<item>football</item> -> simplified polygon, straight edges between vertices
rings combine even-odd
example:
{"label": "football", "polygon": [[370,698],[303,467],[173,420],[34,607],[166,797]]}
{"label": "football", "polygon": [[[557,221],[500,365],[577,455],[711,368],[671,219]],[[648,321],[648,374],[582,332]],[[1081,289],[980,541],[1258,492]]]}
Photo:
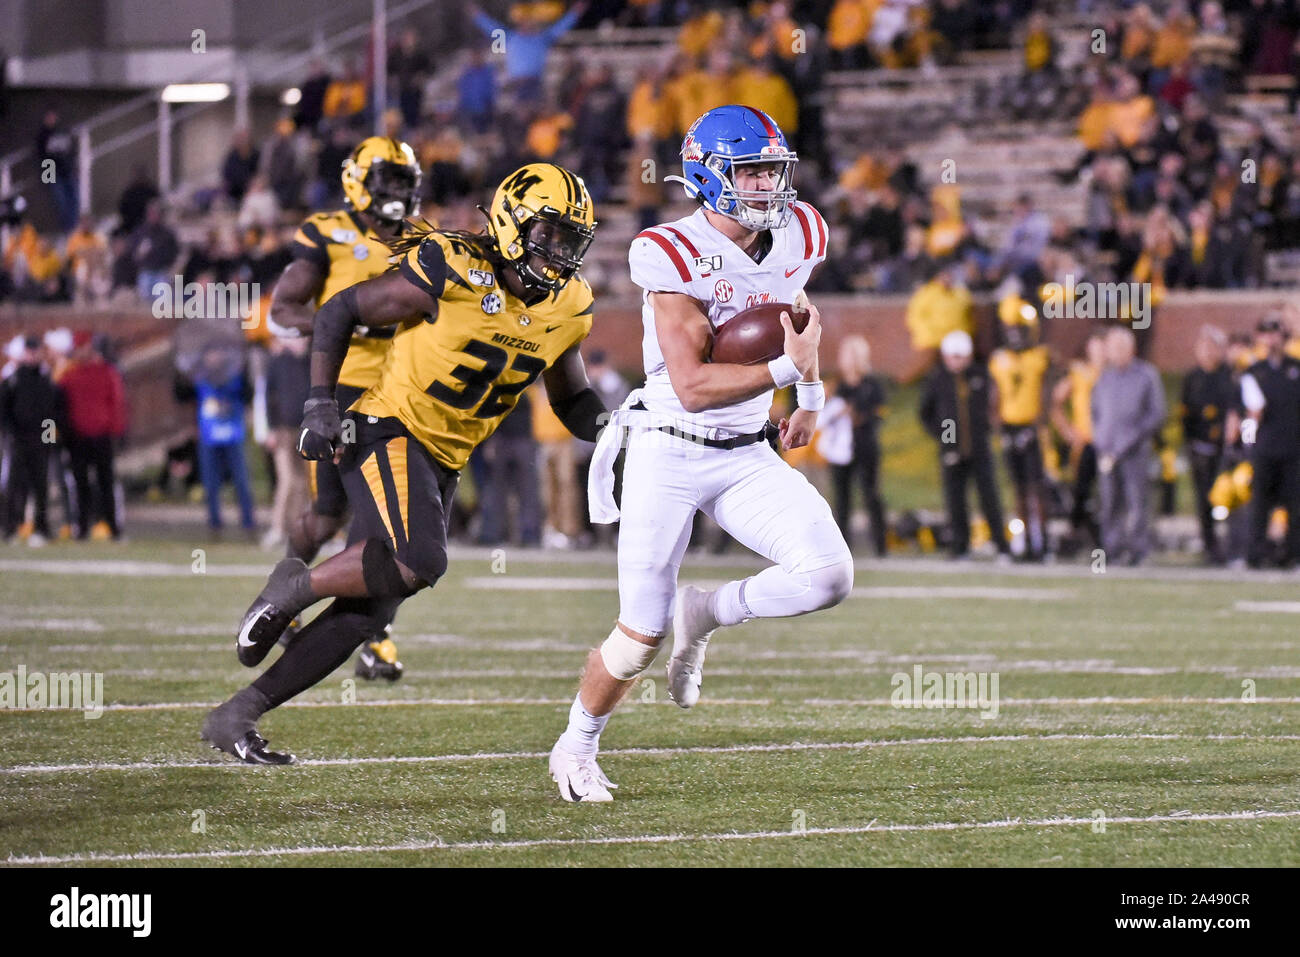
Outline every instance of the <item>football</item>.
{"label": "football", "polygon": [[713,363],[757,364],[770,361],[779,357],[784,351],[784,332],[779,319],[781,312],[789,312],[795,332],[803,332],[809,317],[806,297],[801,290],[794,298],[796,303],[764,303],[745,309],[727,321],[714,332],[710,357]]}

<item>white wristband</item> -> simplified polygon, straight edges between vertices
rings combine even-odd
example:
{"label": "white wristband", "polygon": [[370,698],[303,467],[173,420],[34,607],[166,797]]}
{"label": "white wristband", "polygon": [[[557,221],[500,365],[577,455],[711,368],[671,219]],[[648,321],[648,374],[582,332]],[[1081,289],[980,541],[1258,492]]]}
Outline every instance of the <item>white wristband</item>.
{"label": "white wristband", "polygon": [[796,392],[797,404],[800,409],[811,411],[821,411],[825,404],[826,397],[823,383],[819,380],[814,382],[806,382],[800,381],[796,383]]}
{"label": "white wristband", "polygon": [[768,368],[777,388],[784,388],[794,384],[799,381],[801,375],[792,358],[787,354],[783,354],[768,363]]}

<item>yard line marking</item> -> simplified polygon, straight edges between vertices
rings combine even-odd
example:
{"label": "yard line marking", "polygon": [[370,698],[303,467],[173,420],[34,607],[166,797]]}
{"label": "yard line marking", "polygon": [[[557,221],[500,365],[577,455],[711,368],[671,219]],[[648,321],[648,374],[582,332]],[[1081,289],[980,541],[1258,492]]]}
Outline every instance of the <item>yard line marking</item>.
{"label": "yard line marking", "polygon": [[131,560],[23,560],[0,559],[0,571],[38,573],[61,575],[83,575],[125,577],[268,577],[272,564],[206,564],[203,576],[198,575],[189,562],[177,564]]}
{"label": "yard line marking", "polygon": [[[643,757],[704,754],[739,754],[863,750],[906,746],[1073,741],[1079,742],[1172,741],[1262,741],[1267,742],[1300,741],[1300,735],[1190,735],[1178,733],[1093,734],[1056,733],[1045,735],[1030,734],[890,739],[870,739],[848,742],[811,742],[689,747],[653,747],[612,749],[601,752],[603,757]],[[476,752],[435,755],[309,759],[297,761],[296,767],[325,767],[403,764],[455,763],[489,760],[540,760],[549,756],[549,752]],[[0,768],[0,774],[57,773],[66,772],[158,770],[203,768],[244,770],[247,766],[240,763],[215,761],[166,761],[162,762],[98,763],[59,765],[26,765]]]}
{"label": "yard line marking", "polygon": [[[974,599],[1052,601],[1076,597],[1077,591],[1057,588],[1026,588],[979,586],[862,586],[851,589],[850,597],[884,599]],[[507,578],[502,576],[468,577],[461,584],[466,588],[480,590],[505,591],[611,591],[618,589],[617,578],[532,576]],[[726,583],[721,580],[693,581],[691,583],[704,588],[714,588]]]}
{"label": "yard line marking", "polygon": [[[1238,697],[1192,697],[1182,696],[1117,697],[1107,696],[1074,698],[1053,696],[1040,698],[1000,698],[999,707],[1126,705],[1246,705],[1255,704],[1300,705],[1300,697],[1261,696],[1248,701]],[[278,709],[427,706],[444,707],[517,706],[571,706],[571,698],[425,698],[358,700],[349,704],[334,700],[296,700],[280,705]],[[768,707],[774,706],[803,707],[896,707],[911,711],[923,699],[907,699],[897,702],[891,697],[858,699],[814,698],[781,700],[750,698],[706,698],[703,703],[713,706]],[[221,702],[190,702],[112,703],[101,706],[104,712],[136,712],[209,709],[217,707]],[[36,708],[11,708],[0,712],[26,714],[57,713],[58,709]],[[670,706],[672,701],[644,702],[630,699],[623,707]]]}
{"label": "yard line marking", "polygon": [[1234,603],[1235,610],[1242,611],[1266,613],[1285,613],[1300,614],[1300,601],[1251,601],[1241,600]]}
{"label": "yard line marking", "polygon": [[[90,863],[122,863],[165,860],[198,860],[275,857],[349,853],[387,853],[440,850],[459,851],[524,849],[538,847],[555,847],[670,844],[677,843],[767,840],[824,836],[848,836],[872,833],[915,833],[1082,826],[1095,824],[1093,816],[1031,819],[1013,818],[988,821],[932,822],[913,824],[880,824],[876,818],[864,825],[807,828],[803,831],[782,830],[688,834],[648,834],[583,838],[549,838],[500,841],[447,842],[437,838],[428,841],[381,845],[333,845],[178,852],[139,852],[128,854],[83,853],[68,855],[9,856],[5,863],[15,866]],[[1276,820],[1300,817],[1298,809],[1163,814],[1106,818],[1107,825],[1128,825]]]}

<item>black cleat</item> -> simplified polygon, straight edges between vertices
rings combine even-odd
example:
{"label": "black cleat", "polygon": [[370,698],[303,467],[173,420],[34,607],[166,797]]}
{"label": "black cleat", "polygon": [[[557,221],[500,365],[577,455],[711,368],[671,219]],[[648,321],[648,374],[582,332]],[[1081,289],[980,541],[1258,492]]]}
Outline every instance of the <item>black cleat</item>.
{"label": "black cleat", "polygon": [[267,709],[269,702],[261,692],[249,686],[206,715],[200,737],[214,748],[230,755],[245,763],[283,765],[294,763],[295,759],[292,754],[270,751],[266,748],[268,743],[255,729],[256,722]]}
{"label": "black cleat", "polygon": [[368,642],[361,650],[354,669],[356,675],[366,680],[382,679],[391,682],[399,680],[405,668],[397,658],[396,648],[391,639],[385,638],[384,640]]}
{"label": "black cleat", "polygon": [[277,765],[290,765],[297,761],[292,753],[271,751],[267,749],[268,742],[255,730],[247,732],[240,740],[233,743],[229,750],[212,745],[214,749],[224,751],[246,764]]}
{"label": "black cleat", "polygon": [[286,650],[294,644],[303,628],[303,625],[300,617],[295,617],[290,623],[287,629],[282,633],[277,642],[280,647]]}
{"label": "black cleat", "polygon": [[310,569],[298,558],[285,558],[275,566],[265,587],[243,616],[237,638],[237,654],[241,664],[249,668],[259,665],[299,613],[314,601],[310,588]]}

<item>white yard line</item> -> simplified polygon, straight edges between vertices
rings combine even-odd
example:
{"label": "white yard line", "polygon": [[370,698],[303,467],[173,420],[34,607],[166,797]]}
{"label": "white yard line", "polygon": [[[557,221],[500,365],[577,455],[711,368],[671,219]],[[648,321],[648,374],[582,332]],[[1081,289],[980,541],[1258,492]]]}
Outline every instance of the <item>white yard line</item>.
{"label": "white yard line", "polygon": [[[1218,705],[1300,705],[1300,697],[1260,696],[1248,701],[1238,697],[1198,697],[1176,696],[1123,697],[1111,696],[1077,698],[1053,696],[1038,698],[1000,698],[999,707],[1073,706]],[[450,698],[423,697],[411,698],[360,700],[350,703],[327,700],[294,700],[281,705],[280,709],[432,706],[437,707],[530,706],[567,707],[572,704],[572,698]],[[897,702],[891,697],[852,699],[816,698],[782,700],[750,698],[706,698],[702,701],[705,706],[771,707],[899,707],[904,710],[914,710],[912,698]],[[104,712],[136,712],[190,710],[209,710],[221,702],[192,702],[111,703],[101,706]],[[648,704],[666,707],[672,704],[667,700],[642,702],[634,694],[623,707],[638,707]],[[0,713],[56,713],[56,709],[34,708],[14,708]]]}
{"label": "white yard line", "polygon": [[[1069,599],[1078,596],[1076,591],[1057,588],[1026,588],[979,586],[860,586],[851,590],[850,598],[931,600],[936,599],[977,599],[1031,601],[1048,601]],[[461,584],[468,589],[497,591],[617,591],[617,578],[576,577],[502,576],[468,577]],[[710,581],[691,581],[699,587],[714,588],[724,584],[723,580]]]}
{"label": "white yard line", "polygon": [[[86,853],[66,855],[9,856],[5,863],[12,865],[39,865],[93,863],[120,863],[171,860],[210,860],[359,853],[387,853],[442,850],[453,851],[502,850],[542,847],[563,847],[673,844],[703,842],[752,841],[884,833],[949,832],[1091,826],[1097,820],[1091,816],[1029,819],[1018,818],[969,822],[931,822],[911,824],[880,824],[876,819],[866,824],[831,827],[810,827],[803,831],[781,830],[687,834],[648,834],[586,838],[552,838],[500,841],[445,842],[440,839],[385,845],[336,845],[179,852],[140,852],[129,854]],[[1300,818],[1300,809],[1217,812],[1175,812],[1170,814],[1106,817],[1106,825],[1134,825],[1180,823],[1243,822]]]}
{"label": "white yard line", "polygon": [[1235,602],[1234,608],[1239,611],[1263,613],[1281,613],[1300,614],[1300,601],[1243,601]]}
{"label": "white yard line", "polygon": [[[1094,734],[1055,733],[1044,735],[1027,734],[866,740],[846,742],[805,742],[719,746],[630,748],[603,750],[602,757],[674,756],[700,754],[745,754],[861,750],[913,746],[969,745],[1034,742],[1062,742],[1195,741],[1209,742],[1252,741],[1271,742],[1300,741],[1300,735],[1191,735],[1178,733]],[[476,752],[455,754],[315,759],[300,760],[295,767],[335,767],[346,766],[451,763],[515,760],[540,760],[549,756],[549,752]],[[109,771],[165,770],[204,768],[246,770],[246,765],[229,761],[162,761],[158,762],[94,763],[0,767],[0,774],[22,774]]]}

